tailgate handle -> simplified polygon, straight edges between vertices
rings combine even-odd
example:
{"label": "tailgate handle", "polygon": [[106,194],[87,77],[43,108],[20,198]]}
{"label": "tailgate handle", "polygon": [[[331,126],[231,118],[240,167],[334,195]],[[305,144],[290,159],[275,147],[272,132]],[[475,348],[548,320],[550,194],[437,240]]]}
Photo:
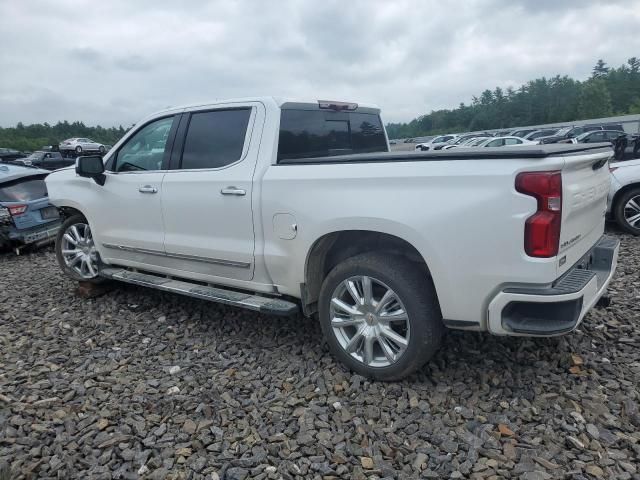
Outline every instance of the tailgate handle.
{"label": "tailgate handle", "polygon": [[608,159],[601,159],[593,164],[592,167],[592,168],[594,171],[599,169],[601,168],[607,163]]}

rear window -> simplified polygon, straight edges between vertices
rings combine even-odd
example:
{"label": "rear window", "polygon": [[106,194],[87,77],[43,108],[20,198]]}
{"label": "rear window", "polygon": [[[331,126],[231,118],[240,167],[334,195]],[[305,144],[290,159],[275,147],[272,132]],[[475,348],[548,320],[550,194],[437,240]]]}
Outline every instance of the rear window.
{"label": "rear window", "polygon": [[27,178],[0,185],[0,202],[18,202],[36,200],[47,196],[46,183],[45,185],[44,177],[29,177]]}
{"label": "rear window", "polygon": [[379,115],[372,113],[340,112],[317,110],[306,110],[284,109],[281,114],[281,120],[278,151],[278,160],[319,157],[327,157],[339,155],[358,153],[387,152],[387,144]]}

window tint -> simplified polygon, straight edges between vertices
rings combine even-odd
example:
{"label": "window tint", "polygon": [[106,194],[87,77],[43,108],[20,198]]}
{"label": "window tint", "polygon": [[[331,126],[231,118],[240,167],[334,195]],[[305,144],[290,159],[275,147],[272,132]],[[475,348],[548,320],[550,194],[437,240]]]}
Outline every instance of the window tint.
{"label": "window tint", "polygon": [[116,157],[115,168],[115,172],[138,171],[149,171],[161,169],[165,153],[167,140],[173,121],[173,117],[168,117],[157,120],[144,126],[129,139],[118,152]]}
{"label": "window tint", "polygon": [[503,142],[503,140],[501,139],[497,139],[490,142],[485,146],[488,147],[497,147],[502,146]]}
{"label": "window tint", "polygon": [[189,124],[183,151],[181,169],[188,169],[219,168],[233,163],[241,158],[251,111],[250,107],[241,109],[223,110],[196,113],[192,114]]}
{"label": "window tint", "polygon": [[387,152],[387,145],[383,128],[378,114],[347,112],[332,112],[320,110],[304,110],[284,109],[281,114],[281,120],[278,151],[278,160],[287,159],[319,157],[326,157],[344,154],[358,153]]}
{"label": "window tint", "polygon": [[16,202],[36,200],[47,196],[46,183],[45,185],[44,177],[28,177],[28,178],[6,184],[0,187],[0,202]]}
{"label": "window tint", "polygon": [[589,142],[600,142],[605,140],[605,137],[604,132],[600,131],[599,132],[595,132],[591,134],[588,136]]}

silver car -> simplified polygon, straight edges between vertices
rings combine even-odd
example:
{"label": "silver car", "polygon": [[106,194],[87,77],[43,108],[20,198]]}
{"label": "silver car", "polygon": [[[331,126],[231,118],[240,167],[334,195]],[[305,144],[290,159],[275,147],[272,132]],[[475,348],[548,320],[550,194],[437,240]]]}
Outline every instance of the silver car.
{"label": "silver car", "polygon": [[74,152],[77,154],[81,154],[87,152],[98,152],[101,154],[105,153],[106,149],[104,145],[96,142],[90,139],[81,137],[74,137],[76,138],[71,138],[64,141],[59,144],[59,150],[62,152]]}
{"label": "silver car", "polygon": [[607,209],[609,218],[617,223],[621,228],[630,233],[636,235],[640,235],[640,159],[611,163],[609,168],[611,173],[611,184],[608,199]]}

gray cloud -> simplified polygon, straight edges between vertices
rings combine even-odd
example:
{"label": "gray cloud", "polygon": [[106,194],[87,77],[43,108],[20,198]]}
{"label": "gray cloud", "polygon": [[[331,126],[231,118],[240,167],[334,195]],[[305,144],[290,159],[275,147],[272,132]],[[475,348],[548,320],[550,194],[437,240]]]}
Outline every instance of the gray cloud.
{"label": "gray cloud", "polygon": [[378,103],[388,121],[405,121],[433,109],[454,107],[487,88],[517,86],[535,77],[563,74],[586,79],[597,58],[603,58],[611,65],[619,65],[631,56],[640,56],[640,1],[504,0],[433,1],[427,0],[302,2],[293,0],[275,2],[211,0],[155,0],[96,2],[85,0],[23,0],[19,2],[0,2],[0,29],[4,45],[0,49],[0,125],[63,120],[81,120],[88,124],[129,125],[152,111],[185,103],[240,96],[269,95],[307,99],[330,98]]}

